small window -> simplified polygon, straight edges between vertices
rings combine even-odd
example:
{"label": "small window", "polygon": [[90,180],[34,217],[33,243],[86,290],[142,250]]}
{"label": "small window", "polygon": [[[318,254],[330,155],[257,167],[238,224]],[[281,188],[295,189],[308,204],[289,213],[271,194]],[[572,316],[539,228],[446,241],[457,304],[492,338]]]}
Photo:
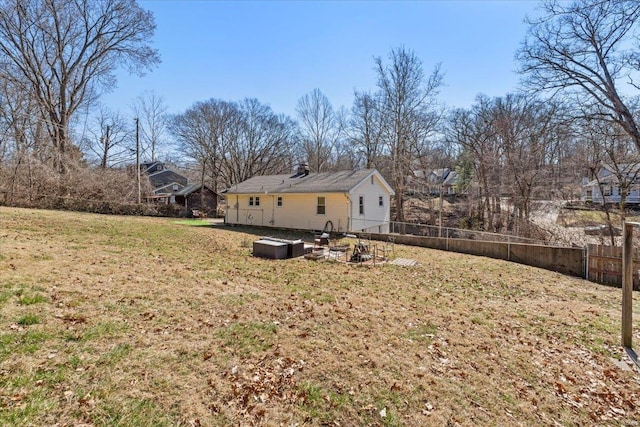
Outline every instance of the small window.
{"label": "small window", "polygon": [[177,191],[178,189],[178,184],[173,184],[173,191]]}
{"label": "small window", "polygon": [[610,186],[604,186],[604,196],[611,196],[612,194],[612,187]]}
{"label": "small window", "polygon": [[317,197],[317,214],[320,215],[324,215],[326,212],[326,204],[325,197],[321,196],[319,197]]}
{"label": "small window", "polygon": [[278,196],[277,199],[277,206],[282,208],[283,204],[282,196]]}
{"label": "small window", "polygon": [[379,196],[379,207],[383,207],[384,205],[384,198],[383,196]]}
{"label": "small window", "polygon": [[360,215],[364,215],[364,196],[359,196],[359,213]]}
{"label": "small window", "polygon": [[371,179],[371,184],[374,185],[374,176],[372,175],[370,179]]}
{"label": "small window", "polygon": [[255,197],[251,196],[249,198],[249,206],[254,206],[254,198]]}
{"label": "small window", "polygon": [[260,198],[261,197],[257,196],[255,198],[255,206],[260,206]]}

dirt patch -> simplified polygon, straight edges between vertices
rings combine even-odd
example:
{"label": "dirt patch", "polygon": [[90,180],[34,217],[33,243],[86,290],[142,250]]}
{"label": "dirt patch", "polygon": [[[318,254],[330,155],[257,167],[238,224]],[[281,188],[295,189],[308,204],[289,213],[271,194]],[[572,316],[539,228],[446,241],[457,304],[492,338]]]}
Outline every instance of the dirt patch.
{"label": "dirt patch", "polygon": [[[440,212],[440,200],[438,197],[424,196],[415,196],[407,199],[405,203],[405,220],[408,222],[432,225],[438,224]],[[443,226],[456,228],[460,227],[460,221],[465,215],[466,202],[461,199],[448,197],[442,199],[442,212]]]}

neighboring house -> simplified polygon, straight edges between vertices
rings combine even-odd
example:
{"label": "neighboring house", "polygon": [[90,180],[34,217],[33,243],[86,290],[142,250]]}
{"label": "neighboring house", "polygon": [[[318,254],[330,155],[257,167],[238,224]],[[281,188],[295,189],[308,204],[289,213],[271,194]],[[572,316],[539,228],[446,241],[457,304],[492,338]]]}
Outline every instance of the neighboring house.
{"label": "neighboring house", "polygon": [[[597,204],[612,203],[619,203],[621,198],[621,192],[619,182],[619,178],[612,166],[604,165],[597,173],[597,178],[589,181],[588,178],[583,178],[581,201]],[[640,164],[621,164],[617,166],[623,174],[623,179],[632,183],[629,190],[626,200],[627,204],[640,204]]]}
{"label": "neighboring house", "polygon": [[414,170],[412,171],[412,175],[407,178],[407,182],[408,184],[415,183],[425,183],[426,181],[426,177],[429,175],[430,171],[423,169],[419,169],[421,170]]}
{"label": "neighboring house", "polygon": [[411,175],[407,177],[406,182],[406,187],[407,191],[415,193],[421,193],[428,194],[429,191],[425,177],[430,173],[426,170],[422,169],[420,170],[413,170]]}
{"label": "neighboring house", "polygon": [[450,172],[450,168],[442,168],[440,169],[436,169],[430,172],[425,178],[428,183],[439,186],[446,178]]}
{"label": "neighboring house", "polygon": [[163,162],[152,162],[141,164],[141,172],[147,175],[153,189],[153,194],[147,197],[148,201],[153,201],[159,203],[176,203],[175,194],[188,185],[188,179],[182,175],[166,168]]}
{"label": "neighboring house", "polygon": [[443,183],[443,190],[444,194],[448,195],[452,195],[456,194],[455,187],[457,182],[458,174],[456,171],[450,171],[447,175]]}
{"label": "neighboring house", "polygon": [[230,224],[243,224],[307,230],[321,230],[343,232],[365,230],[379,232],[388,232],[390,219],[390,201],[395,192],[376,169],[319,173],[310,173],[301,166],[296,174],[257,176],[235,185],[225,191],[226,203],[225,223]]}
{"label": "neighboring house", "polygon": [[195,214],[196,210],[200,214],[212,217],[217,215],[217,194],[208,187],[201,184],[190,184],[176,192],[174,195],[175,203],[184,207],[187,214]]}
{"label": "neighboring house", "polygon": [[457,173],[447,168],[439,168],[441,169],[429,170],[413,170],[413,175],[407,179],[407,184],[408,190],[418,193],[433,195],[440,195],[441,189],[442,188],[444,194],[450,195],[455,194],[454,188],[455,180]]}

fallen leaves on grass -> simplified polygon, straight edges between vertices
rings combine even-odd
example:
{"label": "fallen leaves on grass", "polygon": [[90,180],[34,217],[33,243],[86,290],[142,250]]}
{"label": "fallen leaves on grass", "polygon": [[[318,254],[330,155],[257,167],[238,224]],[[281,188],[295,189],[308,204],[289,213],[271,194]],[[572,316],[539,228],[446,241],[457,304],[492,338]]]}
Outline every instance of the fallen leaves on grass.
{"label": "fallen leaves on grass", "polygon": [[243,415],[244,419],[250,418],[258,421],[265,415],[265,405],[272,405],[276,403],[280,405],[292,405],[299,401],[303,402],[305,397],[298,391],[296,375],[305,367],[305,362],[301,360],[297,361],[286,357],[269,358],[265,357],[255,363],[249,362],[234,366],[223,375],[231,382],[231,393],[227,401],[228,405],[235,406],[236,410]]}

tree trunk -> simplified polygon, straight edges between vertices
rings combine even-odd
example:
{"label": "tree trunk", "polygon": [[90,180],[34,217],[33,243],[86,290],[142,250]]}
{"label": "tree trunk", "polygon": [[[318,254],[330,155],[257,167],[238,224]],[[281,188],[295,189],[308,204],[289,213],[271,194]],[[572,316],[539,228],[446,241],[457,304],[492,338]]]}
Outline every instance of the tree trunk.
{"label": "tree trunk", "polygon": [[205,172],[206,160],[203,164],[201,175],[201,179],[200,200],[200,211],[204,213],[205,203],[205,197],[204,193],[205,187],[204,189],[205,181]]}
{"label": "tree trunk", "polygon": [[399,222],[405,222],[404,214],[403,209],[404,202],[403,191],[397,188],[395,197],[396,213],[396,221]]}

